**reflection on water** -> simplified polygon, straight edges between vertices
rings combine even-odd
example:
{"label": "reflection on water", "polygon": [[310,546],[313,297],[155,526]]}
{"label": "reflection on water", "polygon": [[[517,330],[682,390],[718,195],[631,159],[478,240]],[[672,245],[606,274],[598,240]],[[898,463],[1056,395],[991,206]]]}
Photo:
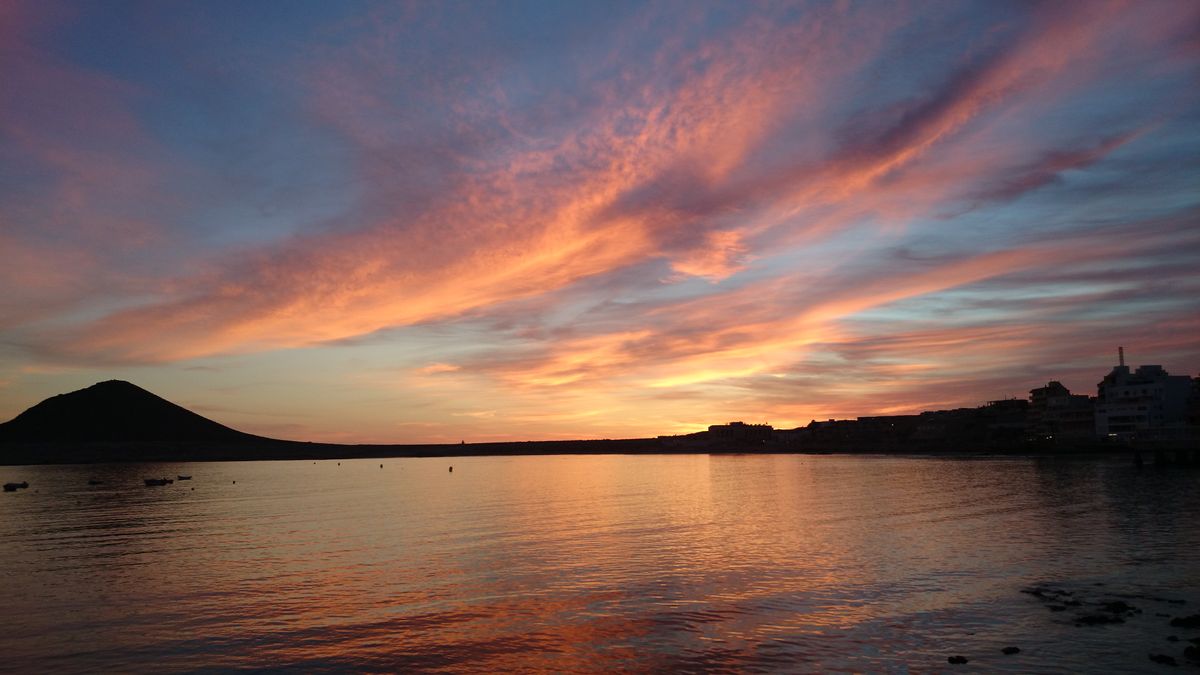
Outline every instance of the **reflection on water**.
{"label": "reflection on water", "polygon": [[[1102,665],[1110,672],[1146,670],[1148,652],[1181,655],[1187,642],[1170,643],[1169,617],[1200,612],[1200,494],[1197,473],[1141,471],[1117,461],[955,460],[920,458],[692,455],[459,458],[435,459],[269,462],[86,467],[0,467],[0,480],[29,480],[30,489],[0,497],[0,590],[6,615],[0,641],[1,666],[31,672],[248,668],[477,671],[690,670],[782,671],[943,670],[950,654],[968,655],[974,668],[1070,673]],[[1075,627],[1076,610],[1054,613],[1020,589],[1039,582],[1074,589],[1085,605],[1121,596],[1144,611],[1122,625]],[[144,488],[142,478],[193,474],[193,481]],[[1019,656],[999,653],[1008,644],[1022,647]]]}

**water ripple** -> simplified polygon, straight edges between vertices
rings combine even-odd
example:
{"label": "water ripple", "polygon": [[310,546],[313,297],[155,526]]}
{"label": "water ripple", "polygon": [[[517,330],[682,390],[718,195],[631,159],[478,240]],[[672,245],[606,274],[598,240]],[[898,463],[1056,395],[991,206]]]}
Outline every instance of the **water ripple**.
{"label": "water ripple", "polygon": [[[919,457],[696,456],[455,458],[453,475],[436,459],[324,462],[278,462],[9,468],[5,471],[33,488],[0,498],[0,588],[7,609],[0,668],[28,672],[269,670],[391,672],[796,672],[927,671],[944,669],[946,654],[967,653],[980,669],[1001,672],[1078,672],[1103,662],[1110,673],[1144,671],[1147,650],[1168,653],[1164,619],[1200,602],[1200,530],[1188,526],[1200,512],[1196,473],[1138,472],[1124,463],[1005,459],[965,461]],[[1053,612],[1019,589],[1048,582],[1069,588],[1095,606],[1119,598],[1144,610],[1122,624],[1077,628],[1071,613]],[[195,480],[146,489],[142,477],[191,473]],[[1023,647],[1018,659],[998,653],[1008,643]]]}

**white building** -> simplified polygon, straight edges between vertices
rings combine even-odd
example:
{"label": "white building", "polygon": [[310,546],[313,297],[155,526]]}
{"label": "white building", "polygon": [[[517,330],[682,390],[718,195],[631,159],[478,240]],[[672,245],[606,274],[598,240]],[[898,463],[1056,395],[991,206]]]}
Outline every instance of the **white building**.
{"label": "white building", "polygon": [[1181,438],[1187,435],[1187,406],[1193,383],[1189,376],[1170,376],[1160,365],[1142,365],[1132,372],[1125,364],[1122,350],[1119,357],[1120,363],[1099,383],[1095,412],[1096,434],[1101,437],[1134,438]]}

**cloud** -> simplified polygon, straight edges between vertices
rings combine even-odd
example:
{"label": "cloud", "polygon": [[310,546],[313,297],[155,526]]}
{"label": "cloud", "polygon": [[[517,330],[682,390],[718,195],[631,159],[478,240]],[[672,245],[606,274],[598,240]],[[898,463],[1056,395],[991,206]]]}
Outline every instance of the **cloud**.
{"label": "cloud", "polygon": [[994,185],[983,187],[973,196],[982,201],[1007,201],[1061,180],[1061,174],[1067,171],[1084,169],[1100,161],[1114,151],[1140,135],[1140,130],[1109,136],[1091,145],[1069,150],[1055,150],[1045,154],[1029,164],[1019,167]]}
{"label": "cloud", "polygon": [[[1050,339],[1101,348],[1088,335],[1103,317],[1193,361],[1195,354],[1157,335],[1174,312],[1192,308],[1195,195],[1185,184],[1196,99],[1181,92],[1197,65],[1186,26],[1200,11],[1186,4],[1091,3],[1084,5],[885,7],[830,3],[799,11],[779,7],[638,6],[598,20],[522,26],[483,10],[455,24],[436,7],[382,7],[315,31],[304,49],[245,80],[252,45],[223,72],[243,92],[268,81],[272,97],[230,100],[232,122],[252,121],[271,141],[255,148],[266,167],[319,156],[323,169],[280,174],[288,189],[268,189],[278,177],[203,159],[208,151],[163,131],[181,125],[155,105],[170,97],[151,80],[73,62],[52,47],[55,26],[79,19],[35,12],[37,22],[0,13],[0,30],[24,36],[6,45],[5,74],[29,95],[0,111],[3,162],[28,183],[0,193],[0,284],[21,289],[0,300],[0,328],[42,365],[161,364],[207,356],[310,348],[378,350],[404,344],[388,375],[410,391],[521,397],[510,411],[474,398],[457,413],[498,410],[494,420],[532,420],[539,405],[555,420],[600,426],[597,411],[629,416],[620,394],[637,390],[678,417],[686,400],[750,411],[758,403],[793,417],[805,410],[753,392],[791,391],[794,367],[846,368],[875,387],[846,387],[836,400],[884,411],[963,397],[967,381],[1016,382],[998,370],[1052,353]],[[269,236],[225,201],[261,203],[310,192],[288,183],[299,175],[336,200],[317,216],[290,210]],[[987,365],[977,344],[1024,355]],[[953,372],[937,380],[936,356]],[[944,398],[915,391],[940,384]]]}
{"label": "cloud", "polygon": [[[389,212],[360,227],[298,237],[283,245],[240,255],[209,276],[177,280],[152,304],[111,314],[55,339],[41,335],[43,353],[69,359],[121,362],[159,362],[212,354],[308,345],[355,336],[392,326],[449,318],[478,307],[538,294],[654,257],[678,257],[677,270],[709,276],[732,274],[743,249],[732,231],[717,232],[708,224],[695,231],[660,214],[613,212],[610,205],[633,186],[678,162],[683,151],[724,158],[709,173],[718,174],[746,153],[745,140],[730,146],[731,131],[756,128],[761,117],[757,95],[764,81],[736,64],[746,43],[734,38],[724,44],[735,65],[727,65],[714,55],[690,55],[677,67],[679,82],[651,97],[603,101],[591,126],[508,148],[498,157],[483,156],[455,169],[452,193],[435,208],[414,212]],[[388,146],[374,148],[372,138],[357,130],[353,134],[372,156]],[[390,184],[371,188],[379,194],[389,194]],[[363,121],[351,115],[348,128],[356,129]],[[367,109],[387,102],[361,102]],[[341,93],[318,92],[321,100]],[[771,63],[756,63],[769,73]],[[703,56],[711,65],[697,66]]]}
{"label": "cloud", "polygon": [[571,385],[588,378],[611,378],[639,372],[642,381],[661,386],[675,386],[772,371],[802,350],[841,335],[840,321],[868,310],[905,299],[927,295],[1034,267],[1100,257],[1108,251],[1043,245],[870,272],[864,276],[853,274],[824,280],[825,288],[806,285],[801,275],[753,284],[727,292],[708,294],[691,301],[670,303],[642,313],[638,329],[576,337],[553,336],[543,352],[472,362],[465,367],[473,371],[492,371],[503,375],[516,384],[528,386]]}

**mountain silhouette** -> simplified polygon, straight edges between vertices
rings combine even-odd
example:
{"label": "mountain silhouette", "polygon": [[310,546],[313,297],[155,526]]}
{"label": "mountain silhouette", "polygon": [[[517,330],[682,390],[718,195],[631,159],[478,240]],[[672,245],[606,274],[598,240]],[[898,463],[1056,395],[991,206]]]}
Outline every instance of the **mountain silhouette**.
{"label": "mountain silhouette", "polygon": [[51,397],[35,405],[8,422],[0,424],[0,441],[39,442],[140,442],[155,441],[241,443],[260,442],[266,439],[232,429],[181,407],[131,383],[119,380],[108,380],[80,390]]}
{"label": "mountain silhouette", "polygon": [[129,382],[112,380],[46,399],[0,426],[0,465],[171,462],[181,461],[310,460],[367,457],[436,457],[470,455],[575,454],[603,454],[662,451],[657,439],[498,442],[465,444],[418,444],[412,445],[368,444],[348,445],[271,439],[237,431],[183,408]]}

